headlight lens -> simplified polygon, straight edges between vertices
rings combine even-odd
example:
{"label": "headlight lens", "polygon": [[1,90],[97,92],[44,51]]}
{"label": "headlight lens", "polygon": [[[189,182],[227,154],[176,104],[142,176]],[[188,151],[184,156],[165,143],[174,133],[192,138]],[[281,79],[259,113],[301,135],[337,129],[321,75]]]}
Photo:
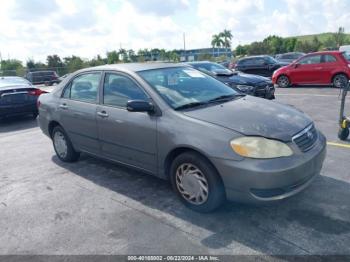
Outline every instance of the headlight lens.
{"label": "headlight lens", "polygon": [[254,87],[253,86],[243,85],[237,85],[236,87],[240,90],[244,92],[253,91],[254,89]]}
{"label": "headlight lens", "polygon": [[283,157],[290,156],[294,153],[289,146],[282,142],[261,137],[241,137],[231,141],[230,144],[233,150],[238,154],[244,157],[260,159],[265,159]]}

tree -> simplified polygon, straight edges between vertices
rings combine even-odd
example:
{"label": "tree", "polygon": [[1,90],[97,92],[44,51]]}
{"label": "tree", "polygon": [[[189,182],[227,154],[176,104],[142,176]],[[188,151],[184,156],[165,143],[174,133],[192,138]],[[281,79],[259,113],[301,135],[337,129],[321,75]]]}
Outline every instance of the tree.
{"label": "tree", "polygon": [[35,68],[35,63],[33,59],[29,59],[28,61],[27,59],[26,65],[27,69],[30,69],[28,70],[33,69]]}
{"label": "tree", "polygon": [[1,63],[1,75],[4,76],[23,76],[24,74],[24,69],[21,61],[14,59],[10,59],[6,60],[2,60]]}
{"label": "tree", "polygon": [[74,55],[70,57],[66,57],[63,59],[65,64],[67,68],[67,72],[70,73],[74,72],[75,71],[83,68],[87,66],[84,62],[80,57]]}
{"label": "tree", "polygon": [[213,50],[213,57],[214,55],[214,48],[217,47],[218,49],[218,56],[219,54],[219,48],[224,45],[224,42],[221,37],[220,34],[214,34],[212,37],[211,46],[212,44]]}
{"label": "tree", "polygon": [[226,29],[218,35],[222,38],[223,38],[223,43],[226,49],[226,53],[227,51],[227,49],[231,47],[231,41],[233,36],[230,30],[226,30]]}
{"label": "tree", "polygon": [[55,54],[56,55],[51,55],[47,56],[47,67],[51,69],[55,69],[63,67],[63,64],[60,57],[59,56]]}
{"label": "tree", "polygon": [[127,51],[127,53],[128,57],[131,62],[136,62],[137,60],[137,58],[134,50],[130,49]]}
{"label": "tree", "polygon": [[107,63],[110,64],[114,64],[119,62],[119,53],[118,55],[117,51],[113,50],[115,51],[111,51],[106,53],[107,59]]}
{"label": "tree", "polygon": [[247,45],[241,46],[243,45],[238,45],[235,50],[235,55],[238,56],[242,56],[247,55],[248,51]]}
{"label": "tree", "polygon": [[313,51],[313,52],[318,51],[319,51],[319,50],[322,45],[322,44],[319,40],[317,36],[314,36],[311,43]]}
{"label": "tree", "polygon": [[103,65],[107,63],[107,59],[103,59],[100,55],[97,55],[97,56],[88,62],[89,66],[96,66]]}
{"label": "tree", "polygon": [[287,38],[283,40],[283,48],[285,51],[286,52],[293,52],[295,50],[295,46],[297,41],[297,38],[295,37],[290,37],[292,38]]}
{"label": "tree", "polygon": [[346,40],[345,29],[344,27],[339,27],[338,31],[335,33],[333,35],[334,40],[336,44],[337,49],[338,48],[342,45],[343,45]]}

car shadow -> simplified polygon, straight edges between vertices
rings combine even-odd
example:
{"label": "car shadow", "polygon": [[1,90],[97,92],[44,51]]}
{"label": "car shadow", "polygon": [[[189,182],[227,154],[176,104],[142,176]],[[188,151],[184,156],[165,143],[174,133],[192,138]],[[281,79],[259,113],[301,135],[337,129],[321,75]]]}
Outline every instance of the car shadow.
{"label": "car shadow", "polygon": [[132,169],[94,158],[83,154],[79,162],[72,164],[62,162],[55,156],[51,157],[54,163],[98,185],[136,201],[145,207],[165,213],[165,217],[173,217],[166,222],[171,224],[174,218],[181,220],[181,231],[191,230],[192,234],[203,231],[211,233],[206,235],[200,233],[196,236],[204,247],[215,250],[222,249],[233,250],[239,244],[248,247],[257,252],[267,254],[350,254],[350,200],[350,184],[330,177],[320,176],[307,190],[292,198],[269,206],[258,207],[228,202],[213,213],[205,214],[197,213],[188,209],[177,199],[168,182]]}
{"label": "car shadow", "polygon": [[24,116],[19,116],[11,117],[0,119],[0,133],[9,133],[11,132],[24,130],[34,128],[38,126],[36,119],[35,119],[30,115],[22,115]]}

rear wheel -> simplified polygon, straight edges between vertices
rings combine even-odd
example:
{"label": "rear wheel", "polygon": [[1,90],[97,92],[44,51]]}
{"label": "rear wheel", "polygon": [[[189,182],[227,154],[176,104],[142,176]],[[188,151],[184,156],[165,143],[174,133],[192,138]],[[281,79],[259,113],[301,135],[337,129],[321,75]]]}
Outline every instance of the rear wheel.
{"label": "rear wheel", "polygon": [[35,119],[37,118],[38,114],[38,112],[33,112],[32,114],[32,118]]}
{"label": "rear wheel", "polygon": [[344,141],[345,139],[346,141],[349,135],[349,128],[340,128],[338,134],[339,139]]}
{"label": "rear wheel", "polygon": [[61,161],[66,162],[73,162],[77,161],[80,155],[80,153],[75,151],[69,138],[66,134],[62,127],[58,126],[57,126],[53,129],[52,136],[53,144],[56,154]]}
{"label": "rear wheel", "polygon": [[346,85],[348,81],[348,77],[346,75],[342,74],[338,74],[333,77],[333,82],[332,80],[333,87],[340,88],[341,88],[345,85]]}
{"label": "rear wheel", "polygon": [[210,212],[222,205],[225,200],[225,192],[223,184],[219,175],[213,166],[209,163],[207,159],[197,153],[191,152],[187,152],[176,157],[171,166],[171,181],[175,191],[183,203],[188,207],[198,212],[204,212],[202,213]]}
{"label": "rear wheel", "polygon": [[284,75],[282,75],[278,77],[277,81],[277,85],[282,88],[286,88],[290,86],[290,82],[288,77]]}

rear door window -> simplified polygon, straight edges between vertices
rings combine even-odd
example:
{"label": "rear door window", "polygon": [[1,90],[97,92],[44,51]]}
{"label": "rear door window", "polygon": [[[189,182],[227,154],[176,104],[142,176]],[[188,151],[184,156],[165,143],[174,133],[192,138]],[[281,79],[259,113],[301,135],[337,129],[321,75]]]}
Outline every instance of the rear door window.
{"label": "rear door window", "polygon": [[321,63],[321,55],[316,55],[312,56],[309,56],[304,58],[299,61],[300,64],[316,64]]}
{"label": "rear door window", "polygon": [[332,63],[337,61],[335,57],[332,55],[324,55],[322,59],[322,62],[325,63]]}
{"label": "rear door window", "polygon": [[81,75],[80,75],[73,79],[69,85],[65,89],[62,95],[62,97],[85,102],[96,103],[97,101],[97,97],[99,84],[101,79],[101,73],[99,72],[95,72],[93,73],[88,73]]}

